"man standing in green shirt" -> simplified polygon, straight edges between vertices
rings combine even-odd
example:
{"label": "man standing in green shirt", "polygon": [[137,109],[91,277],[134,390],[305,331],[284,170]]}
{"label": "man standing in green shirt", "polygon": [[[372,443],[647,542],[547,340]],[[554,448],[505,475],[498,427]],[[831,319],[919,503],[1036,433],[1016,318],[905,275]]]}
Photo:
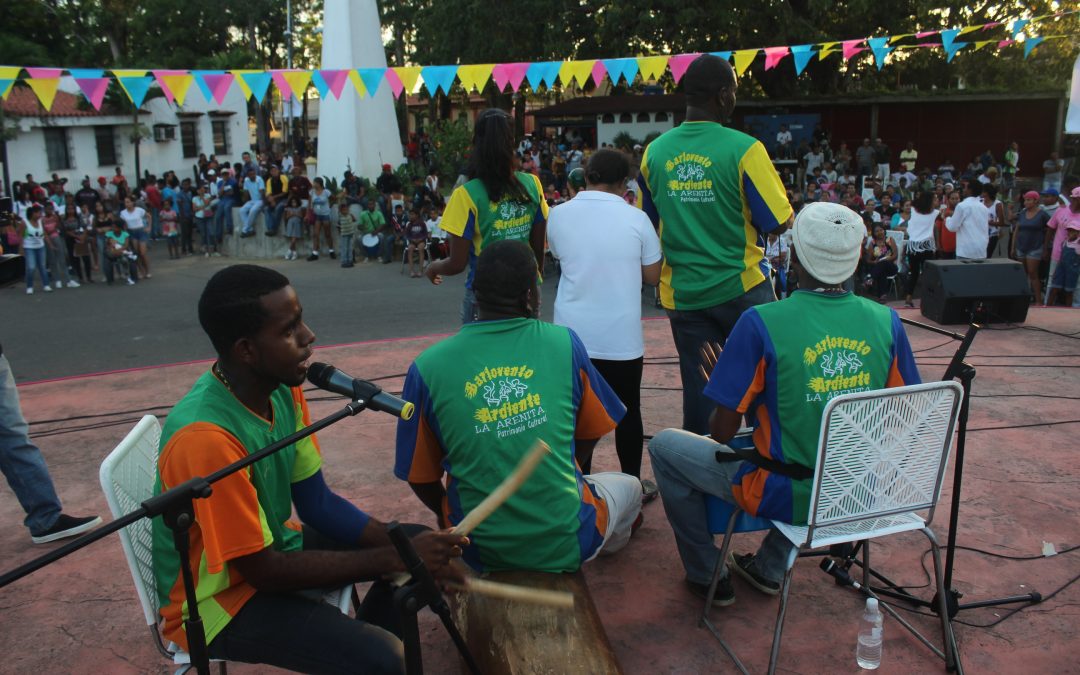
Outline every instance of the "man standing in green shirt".
{"label": "man standing in green shirt", "polygon": [[686,122],[655,139],[644,152],[639,179],[643,208],[658,229],[664,258],[660,283],[660,299],[669,316],[680,365],[683,388],[683,429],[700,434],[707,434],[712,403],[704,397],[698,378],[699,351],[705,343],[723,343],[744,309],[775,300],[763,248],[765,235],[786,231],[793,213],[783,186],[761,141],[720,124],[731,115],[735,104],[737,81],[729,62],[708,53],[694,60],[682,79],[687,101]]}
{"label": "man standing in green shirt", "polygon": [[[376,235],[379,239],[380,247],[383,251],[384,260],[388,260],[390,255],[385,252],[383,244],[386,238],[382,231],[386,226],[386,219],[382,212],[376,208],[377,204],[375,199],[369,199],[367,202],[367,208],[360,214],[359,221],[359,231],[362,238],[368,235]],[[365,247],[365,260],[373,263],[376,259],[369,255]],[[391,246],[393,241],[390,237]]]}

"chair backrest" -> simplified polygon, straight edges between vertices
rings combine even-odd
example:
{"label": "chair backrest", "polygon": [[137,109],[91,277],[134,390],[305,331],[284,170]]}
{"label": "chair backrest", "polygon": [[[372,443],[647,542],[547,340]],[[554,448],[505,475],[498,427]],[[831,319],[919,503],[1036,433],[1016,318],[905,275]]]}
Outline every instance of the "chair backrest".
{"label": "chair backrest", "polygon": [[896,263],[898,270],[902,272],[906,271],[906,265],[904,252],[906,241],[906,233],[901,230],[896,230],[886,229],[886,236],[892,239],[896,245],[897,253],[897,258]]}
{"label": "chair backrest", "polygon": [[[161,429],[157,418],[147,414],[140,421],[105,459],[100,467],[99,478],[113,517],[117,518],[134,510],[153,495]],[[118,533],[148,626],[157,634],[158,600],[152,562],[152,535],[150,519],[141,519],[123,529]]]}
{"label": "chair backrest", "polygon": [[819,450],[808,518],[808,540],[813,542],[815,530],[826,528],[835,531],[848,525],[857,529],[869,522],[900,514],[928,510],[927,522],[932,521],[934,508],[940,493],[962,394],[960,384],[949,381],[915,385],[841,395],[830,401],[824,410],[819,440]]}

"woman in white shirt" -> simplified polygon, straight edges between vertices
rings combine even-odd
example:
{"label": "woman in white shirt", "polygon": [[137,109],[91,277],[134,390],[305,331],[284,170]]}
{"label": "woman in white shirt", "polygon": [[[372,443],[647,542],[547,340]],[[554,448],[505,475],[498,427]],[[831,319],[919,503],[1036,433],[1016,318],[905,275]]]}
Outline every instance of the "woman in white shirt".
{"label": "woman in white shirt", "polygon": [[137,269],[140,277],[146,279],[151,278],[147,253],[147,243],[148,237],[146,212],[143,208],[136,206],[134,198],[130,196],[124,199],[125,208],[121,210],[119,216],[124,223],[134,250],[138,258],[137,263]]}
{"label": "woman in white shirt", "polygon": [[939,214],[939,202],[937,197],[932,191],[921,191],[912,203],[907,224],[907,240],[905,244],[905,252],[907,256],[909,273],[905,303],[905,307],[914,307],[912,298],[925,261],[933,259],[936,250],[933,231],[935,222]]}
{"label": "woman in white shirt", "polygon": [[42,221],[43,215],[43,209],[35,204],[28,207],[19,227],[19,235],[22,240],[23,254],[25,258],[25,272],[26,294],[30,295],[34,293],[33,283],[35,270],[38,272],[45,293],[51,292],[50,278],[46,263],[46,246],[52,246],[52,242],[48,241]]}
{"label": "woman in white shirt", "polygon": [[[618,150],[602,149],[591,156],[585,169],[586,188],[569,201],[552,209],[548,221],[547,237],[552,254],[560,261],[561,273],[554,306],[554,322],[573,329],[584,343],[593,364],[626,406],[628,411],[616,429],[616,446],[622,472],[640,478],[643,443],[643,429],[640,412],[640,392],[644,347],[641,319],[641,284],[656,285],[659,281],[661,252],[658,238],[649,218],[640,210],[626,203],[622,198],[630,168],[628,158]],[[643,499],[648,500],[656,496],[655,483],[643,481]],[[588,474],[592,467],[582,466],[583,473]]]}

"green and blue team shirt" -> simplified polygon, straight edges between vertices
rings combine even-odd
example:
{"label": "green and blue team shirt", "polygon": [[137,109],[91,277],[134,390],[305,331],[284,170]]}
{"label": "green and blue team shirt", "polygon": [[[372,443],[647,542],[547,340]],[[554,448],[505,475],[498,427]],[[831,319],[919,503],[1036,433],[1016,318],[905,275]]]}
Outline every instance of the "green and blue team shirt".
{"label": "green and blue team shirt", "polygon": [[[750,308],[740,317],[727,341],[703,393],[720,406],[752,417],[754,427],[753,442],[758,454],[782,462],[815,469],[821,420],[827,401],[841,394],[914,384],[921,382],[908,340],[895,310],[849,293],[834,295],[798,290],[787,299]],[[798,525],[807,523],[812,479],[793,480],[744,461],[733,481],[734,498],[748,514]]]}
{"label": "green and blue team shirt", "polygon": [[596,440],[614,428],[626,409],[592,365],[582,342],[569,328],[524,318],[466,324],[459,333],[425,350],[409,368],[402,396],[416,405],[417,413],[411,420],[398,422],[395,476],[411,483],[436,483],[446,477],[443,513],[451,524],[456,524],[506,478],[538,439],[545,441],[552,451],[518,490],[471,534],[472,544],[465,549],[464,560],[477,570],[528,569],[549,572],[573,572],[600,549],[607,526],[608,506],[584,478],[575,460],[575,440]]}
{"label": "green and blue team shirt", "polygon": [[660,299],[665,309],[694,310],[716,306],[738,297],[767,279],[768,269],[763,250],[765,236],[789,220],[793,212],[783,186],[762,143],[748,135],[713,122],[685,122],[650,143],[643,156],[639,178],[641,206],[658,228],[664,257],[660,285]]}

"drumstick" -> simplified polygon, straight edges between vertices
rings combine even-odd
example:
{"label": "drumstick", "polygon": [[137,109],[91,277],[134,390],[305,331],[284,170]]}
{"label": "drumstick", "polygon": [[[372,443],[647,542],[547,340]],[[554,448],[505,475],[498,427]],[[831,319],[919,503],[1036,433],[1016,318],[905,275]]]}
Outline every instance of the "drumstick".
{"label": "drumstick", "polygon": [[452,587],[456,590],[480,594],[490,597],[514,601],[519,601],[565,609],[572,609],[574,605],[574,595],[569,592],[537,589],[475,578],[469,578],[464,585],[456,585]]}
{"label": "drumstick", "polygon": [[467,535],[503,504],[524,482],[531,474],[546,454],[550,452],[550,448],[543,440],[537,439],[528,453],[519,463],[515,469],[502,483],[463,518],[459,524],[451,530],[456,534]]}

